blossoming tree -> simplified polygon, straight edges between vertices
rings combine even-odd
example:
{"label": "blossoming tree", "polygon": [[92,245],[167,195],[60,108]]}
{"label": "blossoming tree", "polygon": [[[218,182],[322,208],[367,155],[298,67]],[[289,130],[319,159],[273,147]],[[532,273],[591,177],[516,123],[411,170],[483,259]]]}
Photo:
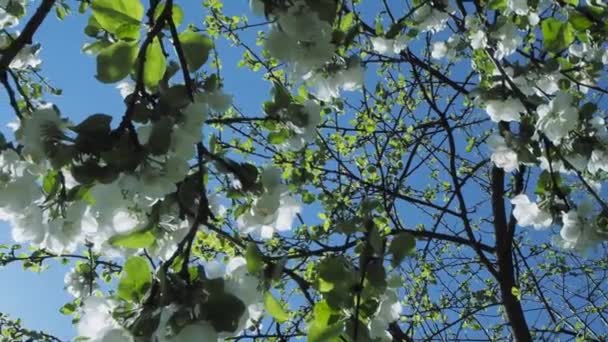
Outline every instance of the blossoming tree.
{"label": "blossoming tree", "polygon": [[[608,263],[602,244],[608,233],[608,208],[602,187],[608,173],[608,137],[604,106],[608,6],[598,0],[449,0],[375,1],[369,0],[251,0],[237,13],[229,13],[221,0],[203,0],[199,22],[185,22],[185,0],[0,0],[0,80],[13,113],[13,135],[0,138],[0,218],[9,223],[13,240],[0,246],[0,265],[22,262],[25,268],[40,272],[49,260],[61,260],[72,268],[65,276],[65,289],[74,299],[59,310],[74,318],[78,340],[111,342],[136,341],[305,340],[310,341],[529,340],[604,340],[608,332],[606,271]],[[36,40],[48,16],[87,16],[85,53],[96,60],[96,80],[117,88],[124,99],[124,112],[92,115],[76,122],[50,101],[58,92],[45,77],[38,51],[53,42]],[[221,72],[228,67],[256,74],[269,85],[257,113],[241,111],[238,94],[228,94],[224,85],[240,83]],[[52,334],[31,331],[0,314],[0,332],[7,341],[56,341]],[[221,39],[242,57],[238,65],[222,65]]]}

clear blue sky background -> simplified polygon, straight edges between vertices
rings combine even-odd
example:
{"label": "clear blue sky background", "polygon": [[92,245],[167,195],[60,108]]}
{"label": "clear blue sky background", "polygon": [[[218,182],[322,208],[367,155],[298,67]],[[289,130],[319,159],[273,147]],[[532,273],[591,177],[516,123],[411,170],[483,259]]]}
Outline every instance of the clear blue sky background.
{"label": "clear blue sky background", "polygon": [[[107,113],[119,118],[125,110],[120,94],[113,85],[103,85],[95,79],[95,57],[86,55],[81,52],[82,45],[90,39],[82,33],[90,13],[80,15],[74,7],[73,13],[62,21],[58,20],[52,12],[35,36],[35,41],[42,43],[43,75],[47,77],[53,85],[63,90],[63,96],[49,96],[48,100],[58,105],[64,117],[68,117],[76,123],[86,116],[95,113]],[[56,262],[48,262],[50,269],[40,274],[24,271],[19,263],[0,268],[0,312],[9,314],[15,318],[22,318],[27,328],[44,330],[66,340],[72,339],[75,335],[75,331],[71,324],[71,317],[61,315],[57,309],[72,299],[63,290],[63,277],[68,268]],[[241,51],[230,47],[226,40],[216,42],[224,66],[223,75],[226,79],[225,86],[226,91],[235,95],[238,106],[252,116],[259,116],[261,112],[260,105],[267,96],[269,88],[259,75],[236,67]],[[185,18],[180,28],[192,23],[201,28],[204,12],[201,1],[188,1],[178,1],[184,10]],[[0,129],[8,138],[11,132],[5,125],[13,119],[14,115],[3,88],[0,94]],[[248,9],[247,0],[226,1],[226,12],[235,15],[243,14]],[[10,229],[6,223],[0,221],[0,244],[11,242]],[[39,2],[34,0],[28,14],[33,13],[34,8]],[[258,22],[263,18],[252,18],[251,22]],[[70,5],[76,4],[70,0]]]}

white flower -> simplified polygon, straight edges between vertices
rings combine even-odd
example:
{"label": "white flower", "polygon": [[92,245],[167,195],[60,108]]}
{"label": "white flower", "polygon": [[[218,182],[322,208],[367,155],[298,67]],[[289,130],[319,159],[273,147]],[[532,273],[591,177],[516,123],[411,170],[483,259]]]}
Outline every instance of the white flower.
{"label": "white flower", "polygon": [[408,37],[404,35],[394,39],[390,39],[383,37],[374,37],[370,38],[372,45],[372,49],[379,54],[383,55],[387,55],[398,54],[406,47],[407,43]]}
{"label": "white flower", "polygon": [[134,92],[135,88],[135,84],[132,81],[128,80],[127,80],[119,82],[116,86],[116,87],[119,91],[123,99],[125,98]]}
{"label": "white flower", "polygon": [[254,321],[258,321],[261,317],[263,313],[262,295],[259,289],[260,283],[258,279],[247,272],[246,260],[242,257],[236,257],[229,260],[225,268],[224,281],[224,290],[229,293],[235,296],[241,300],[247,309],[239,321],[237,329],[232,333],[221,333],[219,337],[225,338],[239,335],[243,329],[245,329],[252,325]]}
{"label": "white flower", "polygon": [[562,212],[562,227],[560,231],[560,235],[554,238],[554,242],[560,247],[564,249],[573,249],[582,252],[595,245],[601,241],[598,236],[597,231],[597,227],[593,221],[593,206],[592,202],[586,200],[581,203],[577,209],[572,209],[567,212]]}
{"label": "white flower", "polygon": [[389,324],[399,319],[402,309],[398,296],[394,291],[387,291],[384,295],[382,300],[380,303],[376,312],[371,320],[369,325],[370,329],[370,337],[373,339],[378,339],[390,341],[392,340],[390,335],[387,330]]}
{"label": "white flower", "polygon": [[92,281],[88,278],[90,275],[83,274],[79,272],[77,267],[73,267],[69,272],[65,274],[64,279],[65,288],[69,294],[76,298],[79,298],[89,296],[92,291],[98,287],[96,282]]}
{"label": "white flower", "polygon": [[527,0],[508,0],[507,3],[507,8],[511,11],[518,15],[523,16],[528,14],[529,10]]}
{"label": "white flower", "polygon": [[537,111],[539,118],[536,125],[536,128],[545,134],[554,144],[558,144],[563,138],[567,136],[569,132],[576,128],[578,124],[578,111],[572,104],[572,97],[570,94],[562,92],[558,92],[555,98],[548,104],[538,106]]}
{"label": "white flower", "polygon": [[20,143],[23,144],[23,154],[30,156],[35,162],[39,162],[45,158],[45,146],[60,133],[62,129],[65,125],[52,105],[49,104],[41,107],[32,113],[30,117],[26,118],[21,122],[22,126],[17,133]]}
{"label": "white flower", "polygon": [[35,68],[39,66],[42,62],[38,55],[41,46],[37,45],[27,45],[22,48],[11,62],[9,65],[10,68],[16,70],[23,70],[29,68]]}
{"label": "white flower", "polygon": [[607,128],[605,120],[601,117],[594,117],[588,122],[595,131],[595,136],[603,143],[608,143],[608,128]]}
{"label": "white flower", "polygon": [[19,21],[19,19],[9,13],[3,8],[5,8],[0,2],[0,29],[4,29],[13,27],[18,25]]}
{"label": "white flower", "polygon": [[588,162],[587,168],[590,173],[593,174],[597,173],[599,170],[603,170],[604,172],[608,172],[608,153],[602,149],[594,149],[591,154],[591,156]]}
{"label": "white flower", "polygon": [[276,168],[268,168],[263,171],[261,177],[265,190],[263,194],[254,200],[250,210],[237,218],[237,223],[242,234],[253,234],[262,239],[271,239],[275,231],[286,231],[291,229],[292,222],[296,214],[300,212],[300,207],[293,198],[288,195],[286,187],[280,183],[278,176],[272,177],[268,175],[276,175]]}
{"label": "white flower", "polygon": [[475,50],[480,49],[484,49],[487,45],[487,37],[484,31],[480,30],[473,32],[469,36],[471,47]]}
{"label": "white flower", "polygon": [[346,69],[341,70],[326,77],[320,74],[315,75],[308,81],[315,89],[314,93],[317,98],[323,101],[329,101],[340,96],[340,89],[347,91],[354,91],[359,89],[362,87],[364,78],[364,70],[358,58],[353,58],[349,63]]}
{"label": "white flower", "polygon": [[498,30],[498,31],[493,34],[494,38],[498,40],[495,51],[494,56],[499,61],[515,52],[518,46],[521,44],[522,40],[518,33],[517,27],[512,21],[506,21]]}
{"label": "white flower", "polygon": [[370,40],[372,44],[372,47],[374,51],[380,54],[385,54],[390,51],[392,52],[393,50],[393,40],[382,37],[372,37]]}
{"label": "white flower", "polygon": [[418,22],[418,28],[420,32],[425,32],[429,31],[433,33],[437,33],[445,29],[448,19],[450,18],[448,13],[441,11],[437,10],[426,3],[415,11],[413,19]]}
{"label": "white flower", "polygon": [[528,22],[530,26],[536,26],[540,22],[540,18],[538,14],[535,12],[529,12],[528,17]]}
{"label": "white flower", "polygon": [[264,43],[265,47],[273,57],[290,64],[293,76],[303,79],[308,79],[315,70],[321,67],[332,59],[336,47],[331,43],[332,37],[332,29],[330,24],[320,19],[316,12],[312,10],[302,1],[290,6],[287,11],[274,13],[278,19],[269,32]]}
{"label": "white flower", "polygon": [[282,147],[286,149],[297,150],[301,149],[307,143],[313,141],[316,137],[317,127],[321,120],[321,106],[313,100],[307,100],[302,107],[296,112],[290,113],[292,117],[290,122],[290,126],[296,135],[289,140]]}
{"label": "white flower", "polygon": [[519,167],[518,157],[516,152],[509,148],[506,143],[504,138],[502,136],[494,134],[488,138],[488,144],[492,152],[491,161],[498,167],[504,169],[505,172],[511,172],[517,170]]}
{"label": "white flower", "polygon": [[75,251],[78,246],[78,243],[83,240],[82,221],[85,216],[86,202],[79,201],[71,204],[66,210],[66,217],[59,217],[49,221],[47,234],[41,246],[55,253],[66,253]]}
{"label": "white flower", "polygon": [[505,100],[489,100],[485,102],[486,106],[486,110],[492,121],[497,122],[503,121],[507,122],[516,121],[520,121],[520,113],[527,111],[524,106],[519,99],[514,98],[510,97]]}
{"label": "white flower", "polygon": [[342,88],[346,91],[354,91],[359,89],[363,86],[364,80],[364,76],[365,68],[362,66],[360,58],[356,57],[352,57],[349,61],[346,70],[344,70],[339,73],[339,77]]}
{"label": "white flower", "polygon": [[539,208],[537,204],[530,201],[528,197],[524,194],[520,194],[511,199],[511,204],[514,205],[513,214],[520,226],[532,226],[537,230],[549,227],[551,225],[552,221],[551,215],[547,212]]}
{"label": "white flower", "polygon": [[432,48],[431,57],[435,59],[440,59],[446,56],[446,55],[448,51],[448,47],[445,42],[437,42],[433,43]]}
{"label": "white flower", "polygon": [[12,216],[9,218],[5,216],[4,219],[8,218],[11,222],[12,232],[12,237],[15,242],[31,242],[34,244],[38,244],[42,242],[47,232],[47,227],[44,223],[42,210],[36,205],[32,205],[24,208],[26,209],[18,213],[12,213]]}
{"label": "white flower", "polygon": [[559,91],[559,87],[558,82],[562,77],[559,73],[553,73],[555,74],[542,75],[536,80],[535,85],[536,88],[535,91],[538,96],[552,95]]}
{"label": "white flower", "polygon": [[86,337],[92,342],[133,342],[133,337],[113,319],[111,314],[116,304],[107,299],[98,297],[90,296],[83,301],[82,314],[78,324],[78,330],[79,336]]}

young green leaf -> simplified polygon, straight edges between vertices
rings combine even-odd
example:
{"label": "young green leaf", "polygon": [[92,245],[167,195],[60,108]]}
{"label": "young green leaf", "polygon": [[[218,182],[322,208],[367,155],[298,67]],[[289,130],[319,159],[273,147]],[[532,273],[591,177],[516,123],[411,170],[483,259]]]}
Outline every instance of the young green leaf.
{"label": "young green leaf", "polygon": [[119,234],[114,236],[110,238],[109,242],[112,246],[128,248],[136,249],[149,247],[153,244],[155,240],[155,236],[150,229],[143,229],[132,232],[123,234]]}
{"label": "young green leaf", "polygon": [[120,81],[128,75],[132,68],[134,62],[137,56],[137,49],[136,44],[119,41],[101,50],[97,58],[97,79],[103,83],[112,83]]}
{"label": "young green leaf", "polygon": [[289,314],[285,310],[280,302],[268,291],[265,295],[264,305],[266,310],[277,322],[282,323],[289,319]]}
{"label": "young green leaf", "polygon": [[93,15],[102,28],[111,33],[116,33],[121,26],[125,24],[135,25],[139,26],[144,13],[144,8],[140,0],[93,0],[91,4],[92,12]]}
{"label": "young green leaf", "polygon": [[144,73],[143,78],[145,86],[149,88],[155,88],[163,77],[166,69],[166,60],[165,56],[162,51],[158,38],[155,38],[151,44],[147,47],[145,58]]}
{"label": "young green leaf", "polygon": [[202,34],[189,30],[187,30],[179,34],[179,39],[183,49],[189,72],[194,72],[200,68],[207,60],[210,52],[214,45],[212,40],[208,37]]}
{"label": "young green leaf", "polygon": [[117,293],[118,297],[127,301],[139,301],[152,282],[152,276],[149,264],[148,263],[145,258],[137,256],[133,256],[126,261],[124,265],[118,286]]}

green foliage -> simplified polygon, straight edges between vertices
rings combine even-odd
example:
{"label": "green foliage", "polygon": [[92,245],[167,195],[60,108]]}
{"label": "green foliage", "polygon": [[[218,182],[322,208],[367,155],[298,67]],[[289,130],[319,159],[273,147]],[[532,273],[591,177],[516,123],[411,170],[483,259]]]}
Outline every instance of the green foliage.
{"label": "green foliage", "polygon": [[265,309],[277,322],[282,323],[289,320],[289,315],[283,306],[270,292],[266,292],[264,299],[264,305]]}
{"label": "green foliage", "polygon": [[149,88],[155,88],[163,77],[165,73],[167,65],[166,64],[166,59],[161,48],[158,38],[155,38],[152,43],[148,45],[145,56],[145,60],[144,73],[143,77],[144,85]]}
{"label": "green foliage", "polygon": [[179,39],[183,49],[189,72],[195,72],[207,61],[210,52],[213,48],[214,45],[212,40],[208,37],[200,33],[191,30],[187,30],[179,34]]}
{"label": "green foliage", "polygon": [[543,41],[546,49],[551,52],[558,52],[568,47],[575,39],[574,30],[573,26],[568,22],[563,22],[555,18],[548,18],[543,20],[541,24],[543,36]]}
{"label": "green foliage", "polygon": [[101,50],[97,57],[97,79],[104,83],[115,83],[125,78],[131,71],[138,52],[136,44],[122,41],[119,41]]}
{"label": "green foliage", "polygon": [[338,341],[340,336],[344,330],[344,323],[339,320],[339,314],[331,308],[326,301],[320,301],[315,304],[313,310],[313,317],[308,327],[307,341],[312,342],[325,342]]}
{"label": "green foliage", "polygon": [[130,248],[134,249],[145,248],[149,247],[155,242],[156,238],[153,232],[148,228],[144,228],[146,229],[142,229],[127,233],[121,234],[116,235],[109,239],[109,243],[114,246],[119,247]]}
{"label": "green foliage", "polygon": [[125,262],[118,285],[117,292],[117,296],[121,299],[131,302],[140,302],[152,282],[152,276],[149,264],[144,257],[135,256],[131,257]]}
{"label": "green foliage", "polygon": [[247,245],[245,255],[247,266],[248,271],[253,274],[259,273],[264,267],[263,257],[259,249],[255,243],[249,242]]}
{"label": "green foliage", "polygon": [[93,0],[91,4],[92,14],[96,21],[99,23],[100,27],[113,34],[126,36],[133,37],[132,32],[137,31],[137,36],[144,12],[144,8],[140,0]]}

